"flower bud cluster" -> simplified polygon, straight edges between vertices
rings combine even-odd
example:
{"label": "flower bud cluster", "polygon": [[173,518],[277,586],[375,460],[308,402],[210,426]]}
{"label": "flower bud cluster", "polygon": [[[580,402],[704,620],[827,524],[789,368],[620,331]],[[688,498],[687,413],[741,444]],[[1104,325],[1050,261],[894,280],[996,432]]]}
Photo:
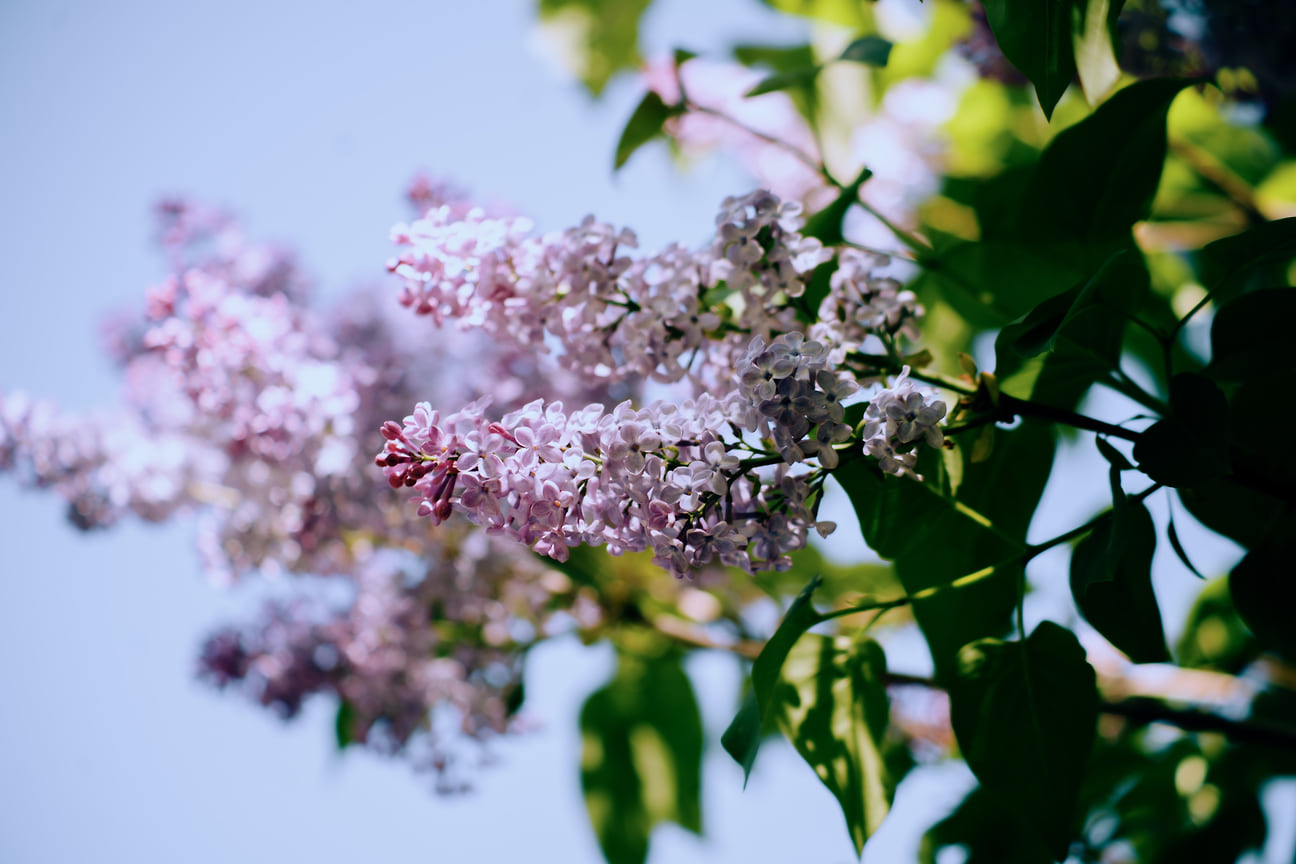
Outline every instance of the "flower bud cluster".
{"label": "flower bud cluster", "polygon": [[548,351],[551,341],[561,345],[560,362],[582,374],[615,380],[637,375],[665,382],[679,381],[688,374],[692,359],[709,340],[729,341],[727,358],[729,375],[747,337],[741,335],[791,329],[795,320],[786,300],[804,292],[804,276],[831,256],[816,240],[800,235],[799,205],[785,204],[766,191],[724,201],[714,241],[697,253],[674,244],[653,255],[635,258],[623,253],[638,244],[633,233],[587,218],[578,227],[536,238],[529,235],[530,223],[518,218],[489,218],[479,209],[462,215],[443,205],[409,225],[398,225],[391,236],[401,251],[388,265],[402,280],[401,303],[440,324],[448,319],[538,352]]}

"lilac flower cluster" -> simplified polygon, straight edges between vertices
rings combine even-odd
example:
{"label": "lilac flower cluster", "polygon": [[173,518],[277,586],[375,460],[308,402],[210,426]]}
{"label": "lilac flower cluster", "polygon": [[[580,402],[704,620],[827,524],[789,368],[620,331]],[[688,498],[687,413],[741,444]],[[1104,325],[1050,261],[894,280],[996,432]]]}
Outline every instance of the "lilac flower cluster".
{"label": "lilac flower cluster", "polygon": [[916,470],[917,454],[911,449],[901,451],[897,447],[924,442],[933,447],[941,447],[945,438],[939,424],[946,414],[947,406],[933,394],[915,386],[909,378],[910,368],[906,367],[891,387],[883,390],[874,397],[866,409],[863,430],[863,440],[865,452],[877,459],[882,470],[888,473],[918,477]]}
{"label": "lilac flower cluster", "polygon": [[234,687],[286,718],[296,716],[305,700],[314,694],[332,694],[344,707],[339,721],[347,738],[387,754],[407,756],[420,766],[432,769],[441,788],[457,786],[455,761],[465,752],[464,741],[487,742],[518,727],[516,691],[522,681],[518,649],[564,626],[556,612],[572,606],[573,586],[566,578],[510,544],[448,526],[425,545],[420,556],[394,550],[377,552],[356,569],[346,603],[330,602],[318,593],[301,592],[269,602],[255,622],[221,629],[207,639],[199,659],[199,676],[220,688]]}
{"label": "lilac flower cluster", "polygon": [[[799,205],[783,203],[766,191],[724,201],[713,242],[696,253],[674,244],[653,255],[634,259],[623,252],[637,246],[634,233],[586,218],[578,227],[536,238],[529,235],[530,223],[520,218],[490,218],[478,209],[462,215],[445,206],[430,210],[421,220],[393,228],[392,239],[402,250],[388,265],[402,280],[401,303],[441,324],[447,319],[537,352],[547,352],[551,341],[561,344],[560,363],[583,374],[616,380],[636,375],[671,383],[691,374],[695,381],[729,380],[749,333],[769,335],[794,328],[795,316],[785,300],[803,293],[805,275],[832,255],[817,241],[800,235]],[[709,371],[694,367],[695,360],[711,363]]]}
{"label": "lilac flower cluster", "polygon": [[[222,584],[256,574],[320,575],[332,589],[353,587],[350,603],[320,604],[309,591],[257,622],[212,641],[206,667],[214,680],[246,679],[252,696],[290,715],[311,692],[339,693],[353,709],[359,739],[393,749],[432,739],[430,714],[456,717],[467,732],[504,729],[502,669],[512,668],[520,646],[549,632],[551,615],[567,609],[586,627],[598,623],[598,602],[570,592],[522,546],[491,541],[464,523],[437,527],[403,516],[404,502],[354,454],[378,448],[380,422],[414,402],[416,392],[458,404],[485,397],[508,407],[541,390],[582,402],[608,397],[596,381],[542,367],[515,346],[472,333],[450,333],[429,347],[422,328],[395,304],[389,309],[366,294],[344,297],[336,309],[322,314],[311,305],[308,282],[285,252],[245,241],[236,223],[220,212],[172,201],[159,210],[163,247],[176,273],[148,292],[142,310],[114,317],[109,349],[123,368],[126,386],[124,410],[107,417],[78,418],[18,393],[0,394],[0,469],[26,485],[50,489],[68,501],[70,519],[81,528],[107,527],[129,515],[155,522],[189,514],[198,518],[200,558],[209,577]],[[465,376],[453,358],[474,356],[481,375]],[[417,549],[419,563],[393,570],[392,555],[408,556]],[[443,192],[428,185],[417,195],[424,204]],[[459,644],[490,646],[476,653]]]}
{"label": "lilac flower cluster", "polygon": [[[414,489],[419,513],[439,524],[458,511],[489,530],[503,533],[561,562],[575,545],[607,546],[613,554],[651,549],[657,564],[680,576],[713,561],[750,570],[785,567],[787,553],[803,547],[810,527],[825,535],[835,526],[816,520],[817,500],[825,472],[839,465],[839,450],[854,439],[854,431],[845,421],[845,402],[861,388],[849,374],[829,369],[827,346],[794,332],[781,335],[767,346],[759,336],[751,341],[734,391],[722,400],[705,393],[683,403],[659,402],[637,410],[628,401],[607,412],[599,403],[568,413],[561,402],[536,401],[493,422],[485,416],[486,404],[476,403],[443,418],[424,401],[401,423],[387,421],[382,430],[387,443],[375,459],[393,487]],[[884,471],[912,474],[916,455],[896,449],[922,439],[938,447],[944,404],[921,393],[902,375],[895,388],[881,391],[867,409],[883,419],[863,425],[864,451],[879,458]],[[759,449],[742,439],[749,432],[774,449]],[[793,470],[813,459],[819,467]]]}
{"label": "lilac flower cluster", "polygon": [[847,353],[861,350],[882,353],[887,349],[886,341],[901,335],[913,343],[918,340],[917,324],[924,312],[914,293],[904,289],[896,279],[881,272],[891,263],[887,258],[858,250],[846,249],[838,253],[838,267],[830,279],[830,291],[818,309],[818,321],[811,327],[811,335],[836,347],[834,358],[838,363]]}

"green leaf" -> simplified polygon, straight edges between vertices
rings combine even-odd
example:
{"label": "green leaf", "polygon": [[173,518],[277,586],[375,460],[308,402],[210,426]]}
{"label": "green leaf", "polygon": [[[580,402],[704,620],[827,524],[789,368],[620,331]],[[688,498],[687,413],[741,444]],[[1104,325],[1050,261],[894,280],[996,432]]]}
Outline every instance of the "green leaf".
{"label": "green leaf", "polygon": [[1039,304],[1019,322],[1004,327],[996,341],[996,351],[998,355],[1001,341],[1020,356],[1031,357],[1053,350],[1060,332],[1079,315],[1103,305],[1104,296],[1113,293],[1105,282],[1114,278],[1126,277],[1126,272],[1118,268],[1121,252],[1107,260],[1091,278]]}
{"label": "green leaf", "polygon": [[336,746],[339,751],[343,750],[355,741],[355,728],[357,716],[353,705],[345,699],[340,699],[335,719],[335,736]]}
{"label": "green leaf", "polygon": [[539,0],[540,37],[550,39],[561,53],[561,59],[571,72],[584,84],[592,96],[599,96],[611,78],[621,71],[633,70],[643,64],[638,48],[638,30],[641,17],[652,0],[620,0],[613,2],[598,0]]}
{"label": "green leaf", "polygon": [[695,833],[701,833],[700,785],[703,732],[692,685],[676,657],[645,658],[622,655],[614,678],[587,699],[579,715],[582,738],[581,775],[582,787],[590,820],[608,864],[641,864],[646,859],[651,829],[663,821],[671,821]]}
{"label": "green leaf", "polygon": [[1065,859],[1078,825],[1076,801],[1093,740],[1098,709],[1097,679],[1073,633],[1049,621],[1042,622],[1024,643],[988,639],[968,644],[959,654],[959,674],[951,686],[951,723],[966,761],[985,789],[1035,831],[1058,861]]}
{"label": "green leaf", "polygon": [[1113,47],[1114,23],[1125,0],[1074,0],[1072,9],[1073,21],[1072,46],[1078,75],[1087,100],[1093,106],[1111,91],[1119,79],[1121,72]]}
{"label": "green leaf", "polygon": [[954,847],[967,855],[962,864],[1043,864],[1053,860],[1041,840],[1023,826],[1017,815],[1005,808],[982,786],[976,786],[963,800],[952,813],[931,827],[923,837],[919,858],[920,864],[936,864],[945,858],[940,853],[944,848]]}
{"label": "green leaf", "polygon": [[1116,471],[1124,471],[1133,470],[1134,467],[1119,450],[1102,436],[1095,436],[1095,443],[1100,453]]}
{"label": "green leaf", "polygon": [[1089,275],[1035,244],[994,240],[993,241],[948,243],[923,258],[923,272],[916,281],[914,290],[921,292],[926,288],[935,288],[948,303],[974,327],[999,328],[1026,314],[1043,300],[1072,287],[1080,278]]}
{"label": "green leaf", "polygon": [[1205,372],[1218,380],[1229,382],[1241,381],[1261,375],[1296,369],[1296,349],[1291,342],[1291,322],[1296,320],[1296,288],[1267,288],[1242,295],[1220,307],[1211,325],[1212,359]]}
{"label": "green leaf", "polygon": [[870,639],[805,635],[792,647],[784,666],[774,704],[779,727],[839,802],[858,855],[889,812],[895,787],[884,762],[883,741],[889,720],[889,705],[885,687],[886,665],[882,647]]}
{"label": "green leaf", "polygon": [[788,72],[807,68],[817,65],[814,52],[811,46],[807,44],[785,46],[777,45],[739,44],[732,49],[733,57],[743,64],[749,66],[762,65],[775,72]]}
{"label": "green leaf", "polygon": [[1168,522],[1167,531],[1167,536],[1173,550],[1182,563],[1196,576],[1200,579],[1206,578],[1193,564],[1189,558],[1180,540],[1172,515]]}
{"label": "green leaf", "polygon": [[771,728],[770,704],[780,672],[791,648],[808,629],[825,619],[812,607],[811,599],[822,580],[817,574],[795,598],[780,624],[753,663],[751,674],[753,699],[745,703],[722,736],[722,746],[744,770],[744,786],[749,778],[760,744],[764,728]]}
{"label": "green leaf", "polygon": [[1048,353],[1048,373],[1035,381],[1031,399],[1060,407],[1070,407],[1093,383],[1107,379],[1119,370],[1124,331],[1130,312],[1148,292],[1149,278],[1142,254],[1127,246],[1109,255],[1088,281],[1042,303],[1020,322],[1004,328],[996,339],[996,371],[1007,393],[1017,389],[1010,376],[1030,372],[1022,356]]}
{"label": "green leaf", "polygon": [[1140,469],[1157,482],[1174,487],[1196,486],[1217,481],[1230,472],[1228,445],[1229,411],[1225,395],[1209,378],[1193,373],[1180,373],[1171,380],[1171,416],[1158,422],[1140,434],[1135,443],[1133,455]]}
{"label": "green leaf", "polygon": [[1045,118],[1050,118],[1054,108],[1076,73],[1072,44],[1071,0],[985,0],[984,5],[987,21],[1004,56],[1033,83]]}
{"label": "green leaf", "polygon": [[1070,569],[1070,587],[1077,606],[1087,621],[1116,647],[1137,663],[1169,661],[1161,616],[1151,584],[1151,563],[1156,544],[1156,531],[1151,517],[1142,502],[1125,499],[1117,503],[1110,519],[1100,523],[1074,549]]}
{"label": "green leaf", "polygon": [[885,67],[888,61],[893,46],[891,42],[879,36],[873,35],[867,35],[856,39],[841,53],[839,60],[860,63],[877,67]]}
{"label": "green leaf", "polygon": [[842,227],[844,218],[851,207],[858,203],[860,189],[873,174],[868,168],[864,168],[852,183],[847,186],[831,203],[808,218],[802,232],[804,236],[816,238],[827,247],[838,245],[843,241]]}
{"label": "green leaf", "polygon": [[1244,622],[1263,644],[1277,649],[1290,659],[1296,659],[1296,629],[1292,625],[1292,614],[1296,607],[1296,580],[1293,576],[1293,562],[1296,558],[1296,521],[1289,517],[1285,528],[1276,529],[1261,543],[1254,547],[1229,575],[1229,586],[1234,606]]}
{"label": "green leaf", "polygon": [[786,72],[777,72],[763,79],[743,94],[747,98],[755,97],[769,93],[798,88],[804,88],[813,84],[820,71],[820,67],[810,67]]}
{"label": "green leaf", "polygon": [[[881,474],[873,460],[858,459],[843,463],[834,474],[850,497],[866,541],[879,556],[896,561],[896,571],[908,595],[917,595],[912,608],[931,650],[939,678],[952,675],[957,649],[977,637],[1004,633],[1014,604],[1020,565],[996,566],[1024,548],[999,533],[996,528],[956,500],[923,482]],[[966,466],[961,489],[970,493],[1005,464],[998,455],[994,461]],[[979,573],[978,579],[953,587],[957,580]]]}
{"label": "green leaf", "polygon": [[1292,503],[1296,503],[1296,461],[1286,447],[1276,446],[1274,438],[1263,430],[1289,430],[1296,426],[1296,401],[1289,396],[1296,391],[1296,367],[1271,374],[1258,374],[1251,376],[1235,389],[1229,403],[1229,416],[1238,420],[1231,424],[1231,461],[1233,473],[1243,481],[1269,492]]}
{"label": "green leaf", "polygon": [[[1041,242],[1104,243],[1126,239],[1133,224],[1148,217],[1166,156],[1166,117],[1171,102],[1181,90],[1195,82],[1184,79],[1153,79],[1135,83],[1119,91],[1087,118],[1057,135],[1042,155],[1029,182],[1018,225],[1026,238]],[[1045,5],[1043,0],[1025,0],[1031,5]]]}
{"label": "green leaf", "polygon": [[[1214,241],[1197,253],[1198,267],[1202,283],[1211,293],[1213,300],[1221,306],[1242,292],[1256,271],[1267,272],[1273,278],[1280,278],[1292,260],[1296,258],[1296,216],[1262,224],[1240,234]],[[1270,282],[1263,287],[1271,287],[1275,282]]]}
{"label": "green leaf", "polygon": [[1205,526],[1249,548],[1261,543],[1282,522],[1289,508],[1287,503],[1269,492],[1243,483],[1233,476],[1179,489],[1180,499],[1192,515]]}
{"label": "green leaf", "polygon": [[682,113],[680,106],[667,106],[656,92],[650,90],[636,108],[626,125],[616,148],[614,169],[619,170],[641,146],[657,138],[665,136],[664,125],[667,120]]}

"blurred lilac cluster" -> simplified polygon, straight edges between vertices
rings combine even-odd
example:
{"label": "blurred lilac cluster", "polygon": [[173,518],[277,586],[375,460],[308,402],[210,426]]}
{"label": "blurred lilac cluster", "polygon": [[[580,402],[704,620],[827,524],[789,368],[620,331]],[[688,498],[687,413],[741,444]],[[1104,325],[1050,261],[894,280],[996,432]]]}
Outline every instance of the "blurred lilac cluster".
{"label": "blurred lilac cluster", "polygon": [[[158,522],[180,515],[196,517],[203,568],[219,584],[256,574],[304,575],[256,621],[217,633],[202,652],[202,675],[221,686],[237,684],[261,702],[292,716],[310,693],[332,692],[346,705],[353,739],[391,751],[420,747],[439,770],[448,766],[447,732],[432,720],[452,718],[458,734],[478,739],[509,729],[521,647],[571,623],[574,602],[585,627],[598,623],[598,607],[517,544],[503,543],[460,521],[436,527],[402,513],[410,505],[366,465],[380,441],[380,422],[421,396],[459,404],[486,397],[507,408],[542,392],[586,401],[610,395],[600,384],[540,366],[520,348],[472,333],[451,333],[430,343],[397,304],[377,304],[374,291],[354,293],[324,311],[313,301],[308,281],[288,252],[248,241],[228,214],[174,200],[158,207],[159,240],[173,274],[147,291],[142,311],[112,316],[108,350],[122,368],[125,384],[121,410],[111,416],[76,417],[20,393],[0,394],[0,467],[26,485],[50,489],[68,501],[70,519],[81,529],[108,527],[127,515]],[[421,182],[410,197],[418,205],[450,206],[442,188]],[[456,358],[474,357],[475,375],[464,376]],[[622,382],[619,394],[633,395],[633,382]]]}

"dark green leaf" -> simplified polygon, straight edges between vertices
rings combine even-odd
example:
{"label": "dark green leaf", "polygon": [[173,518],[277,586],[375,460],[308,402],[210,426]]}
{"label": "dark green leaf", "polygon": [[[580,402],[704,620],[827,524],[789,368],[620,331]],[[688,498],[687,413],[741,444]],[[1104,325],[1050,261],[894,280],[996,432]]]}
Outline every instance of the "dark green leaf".
{"label": "dark green leaf", "polygon": [[622,656],[614,679],[587,699],[579,716],[582,739],[581,778],[588,813],[608,864],[641,864],[646,859],[651,831],[659,822],[672,821],[697,834],[701,831],[700,786],[703,732],[698,708],[690,681],[675,657],[650,658]]}
{"label": "dark green leaf", "polygon": [[1059,257],[1050,255],[1037,244],[1026,244],[1008,241],[958,242],[947,243],[923,259],[923,273],[916,282],[915,289],[920,292],[929,287],[939,290],[941,296],[974,327],[999,328],[1027,313],[1042,301],[1071,287],[1086,274]]}
{"label": "dark green leaf", "polygon": [[[1101,312],[1104,301],[1108,296],[1135,295],[1141,291],[1147,276],[1136,267],[1123,268],[1119,266],[1120,257],[1119,253],[1111,258],[1089,279],[1039,304],[1021,321],[1004,328],[996,341],[997,354],[1000,342],[1011,347],[1019,356],[1032,357],[1053,349],[1062,330],[1079,315],[1096,309]],[[1132,287],[1127,289],[1123,283],[1115,288],[1107,283],[1116,280],[1128,280]]]}
{"label": "dark green leaf", "polygon": [[1189,570],[1192,573],[1200,579],[1206,578],[1192,563],[1187,554],[1182,544],[1177,532],[1173,517],[1171,517],[1168,523],[1167,532],[1168,539],[1174,551],[1179,559]]}
{"label": "dark green leaf", "polygon": [[1241,381],[1258,375],[1296,369],[1296,348],[1291,339],[1291,322],[1296,320],[1296,288],[1269,288],[1245,294],[1223,305],[1216,314],[1211,327],[1212,360],[1205,372],[1220,381]]}
{"label": "dark green leaf", "polygon": [[984,5],[987,21],[1004,56],[1033,83],[1046,118],[1050,118],[1054,108],[1076,73],[1072,44],[1072,0],[985,0]]}
{"label": "dark green leaf", "polygon": [[1296,367],[1271,373],[1252,375],[1234,390],[1229,403],[1230,417],[1239,419],[1231,425],[1231,456],[1233,473],[1248,484],[1264,489],[1289,502],[1296,503],[1296,462],[1288,448],[1277,444],[1270,430],[1290,430],[1296,427],[1296,400],[1290,395],[1296,392]]}
{"label": "dark green leaf", "polygon": [[1101,455],[1108,461],[1110,465],[1118,471],[1134,470],[1134,467],[1119,450],[1102,436],[1095,436],[1095,443]]}
{"label": "dark green leaf", "polygon": [[775,73],[763,79],[743,94],[746,98],[755,97],[769,93],[798,88],[804,88],[813,84],[820,71],[820,67],[810,67],[803,69]]}
{"label": "dark green leaf", "polygon": [[355,741],[355,726],[357,718],[354,706],[345,699],[340,699],[335,719],[335,742],[338,750],[343,750]]}
{"label": "dark green leaf", "polygon": [[[1134,223],[1148,217],[1166,154],[1166,117],[1171,101],[1192,81],[1181,79],[1152,79],[1133,84],[1115,94],[1089,117],[1060,133],[1043,153],[1031,179],[1018,223],[1024,236],[1037,241],[1101,243],[1125,240]],[[1030,5],[1046,5],[1040,0],[1022,0]]]}
{"label": "dark green leaf", "polygon": [[[1201,282],[1211,293],[1216,304],[1221,306],[1242,292],[1247,285],[1248,278],[1258,271],[1270,273],[1270,279],[1282,279],[1288,264],[1296,257],[1296,216],[1262,224],[1242,233],[1215,241],[1207,245],[1197,255]],[[1264,288],[1277,283],[1269,280]]]}
{"label": "dark green leaf", "polygon": [[1133,455],[1140,469],[1157,482],[1174,487],[1196,486],[1217,481],[1230,472],[1228,445],[1229,413],[1225,395],[1209,378],[1193,373],[1180,373],[1171,380],[1171,416],[1158,422],[1140,434],[1135,443]]}
{"label": "dark green leaf", "polygon": [[1031,357],[1052,349],[1058,332],[1071,314],[1087,283],[1080,283],[1065,291],[1044,301],[1036,307],[1022,320],[1002,329],[996,341],[997,350],[1000,340],[1020,356]]}
{"label": "dark green leaf", "polygon": [[1210,529],[1226,536],[1249,548],[1263,541],[1283,519],[1289,507],[1284,501],[1267,491],[1247,485],[1232,477],[1225,477],[1219,480],[1179,489],[1180,500],[1195,518]]}
{"label": "dark green leaf", "polygon": [[943,849],[953,847],[966,854],[963,864],[1044,864],[1053,860],[1042,841],[1023,825],[1017,815],[1003,806],[981,786],[976,786],[952,813],[933,826],[923,837],[919,860],[923,864],[936,864],[945,858],[939,854]]}
{"label": "dark green leaf", "polygon": [[681,108],[666,105],[656,92],[649,91],[636,108],[626,125],[616,148],[614,168],[619,170],[641,146],[665,134],[664,123],[681,112]]}
{"label": "dark green leaf", "polygon": [[1234,569],[1229,578],[1230,593],[1237,612],[1262,644],[1276,648],[1289,658],[1296,659],[1296,630],[1293,626],[1293,611],[1296,607],[1296,569],[1293,564],[1296,559],[1296,524],[1288,518],[1285,530],[1280,528],[1254,547]]}
{"label": "dark green leaf", "polygon": [[796,597],[776,630],[753,663],[751,675],[754,705],[745,704],[722,736],[722,747],[744,768],[744,786],[749,776],[759,748],[763,729],[770,728],[770,704],[780,671],[792,647],[808,629],[823,620],[811,603],[812,596],[821,583],[821,579],[817,574]]}
{"label": "dark green leaf", "polygon": [[878,67],[885,67],[888,61],[892,47],[891,42],[879,36],[873,35],[866,35],[855,40],[841,53],[839,60],[855,62]]}
{"label": "dark green leaf", "polygon": [[1048,352],[1048,373],[1036,380],[1032,397],[1035,401],[1069,408],[1093,383],[1110,378],[1119,368],[1125,328],[1130,312],[1148,292],[1149,278],[1143,256],[1134,249],[1127,247],[1111,254],[1080,288],[1044,302],[1021,322],[1004,328],[996,339],[996,373],[1005,383],[1005,391],[1010,393],[1015,389],[1009,377],[1020,370],[1030,371],[1022,356],[1031,352]]}
{"label": "dark green leaf", "polygon": [[1125,499],[1116,506],[1110,518],[1100,523],[1074,549],[1070,569],[1070,586],[1077,606],[1087,621],[1115,646],[1136,663],[1169,661],[1160,611],[1151,585],[1151,563],[1156,544],[1155,526],[1145,506],[1139,501]]}
{"label": "dark green leaf", "polygon": [[1025,643],[983,640],[966,645],[959,655],[959,673],[951,687],[951,722],[960,747],[970,768],[989,792],[1032,827],[1058,861],[1065,859],[1078,825],[1076,801],[1094,736],[1098,705],[1095,675],[1075,635],[1047,620],[1039,625]]}
{"label": "dark green leaf", "polygon": [[839,802],[858,855],[887,814],[894,796],[894,783],[884,765],[883,740],[888,723],[888,700],[885,687],[886,665],[882,648],[874,640],[807,635],[800,639],[787,656],[773,705],[780,728]]}

